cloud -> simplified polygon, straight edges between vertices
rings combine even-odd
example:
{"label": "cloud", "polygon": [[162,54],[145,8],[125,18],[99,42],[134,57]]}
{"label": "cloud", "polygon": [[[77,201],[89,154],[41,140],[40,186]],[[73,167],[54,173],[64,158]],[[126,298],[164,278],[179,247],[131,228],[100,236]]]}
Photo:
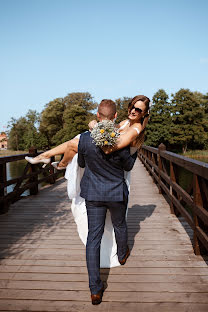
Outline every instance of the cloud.
{"label": "cloud", "polygon": [[208,57],[204,58],[200,58],[200,64],[208,64]]}

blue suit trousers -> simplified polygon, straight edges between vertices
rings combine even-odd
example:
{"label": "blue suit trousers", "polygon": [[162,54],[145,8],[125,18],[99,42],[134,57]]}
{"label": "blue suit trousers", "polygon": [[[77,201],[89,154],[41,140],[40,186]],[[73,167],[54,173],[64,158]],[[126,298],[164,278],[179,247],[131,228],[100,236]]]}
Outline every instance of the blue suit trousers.
{"label": "blue suit trousers", "polygon": [[128,237],[126,219],[127,202],[127,198],[125,198],[124,201],[118,202],[86,201],[86,205],[88,218],[88,235],[86,249],[86,256],[87,266],[89,278],[89,286],[92,294],[96,294],[103,288],[103,283],[100,278],[100,248],[102,236],[104,231],[105,221],[107,209],[109,209],[111,216],[112,223],[114,228],[115,236],[117,244],[117,251],[118,259],[121,260],[123,259],[127,251],[127,245]]}

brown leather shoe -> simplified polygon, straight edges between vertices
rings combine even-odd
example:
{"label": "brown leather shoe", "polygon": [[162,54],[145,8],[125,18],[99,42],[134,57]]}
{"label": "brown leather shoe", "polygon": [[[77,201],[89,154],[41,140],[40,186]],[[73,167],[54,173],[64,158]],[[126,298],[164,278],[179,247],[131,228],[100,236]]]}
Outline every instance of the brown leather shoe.
{"label": "brown leather shoe", "polygon": [[99,294],[91,294],[91,298],[92,302],[93,305],[97,305],[101,303],[102,302],[102,298],[104,290],[104,286],[98,293]]}
{"label": "brown leather shoe", "polygon": [[128,247],[125,257],[121,260],[119,260],[120,264],[123,265],[126,263],[128,256],[129,258],[130,252],[129,247]]}

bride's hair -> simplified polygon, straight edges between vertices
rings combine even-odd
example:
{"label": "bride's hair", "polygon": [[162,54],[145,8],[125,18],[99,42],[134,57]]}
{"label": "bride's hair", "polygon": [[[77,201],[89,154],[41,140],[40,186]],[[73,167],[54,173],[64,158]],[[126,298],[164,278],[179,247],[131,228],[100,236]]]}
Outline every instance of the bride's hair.
{"label": "bride's hair", "polygon": [[[133,98],[132,99],[128,105],[128,111],[131,111],[132,108],[137,101],[142,101],[145,105],[145,112],[146,114],[149,110],[150,106],[150,99],[147,97],[143,95],[138,95]],[[140,133],[136,139],[136,145],[138,149],[140,149],[144,142],[145,138],[145,127]],[[140,121],[143,122],[143,120]]]}
{"label": "bride's hair", "polygon": [[98,108],[98,112],[101,118],[106,119],[113,119],[116,113],[116,106],[115,102],[109,99],[103,99],[99,105]]}

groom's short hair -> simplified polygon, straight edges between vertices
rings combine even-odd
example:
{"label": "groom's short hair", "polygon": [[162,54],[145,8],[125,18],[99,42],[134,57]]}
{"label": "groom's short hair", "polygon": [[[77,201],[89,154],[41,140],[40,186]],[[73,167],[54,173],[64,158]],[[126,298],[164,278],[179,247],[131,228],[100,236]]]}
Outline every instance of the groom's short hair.
{"label": "groom's short hair", "polygon": [[115,102],[109,99],[103,99],[99,105],[98,108],[98,112],[101,118],[106,119],[110,119],[110,120],[114,118],[116,113],[116,106]]}

